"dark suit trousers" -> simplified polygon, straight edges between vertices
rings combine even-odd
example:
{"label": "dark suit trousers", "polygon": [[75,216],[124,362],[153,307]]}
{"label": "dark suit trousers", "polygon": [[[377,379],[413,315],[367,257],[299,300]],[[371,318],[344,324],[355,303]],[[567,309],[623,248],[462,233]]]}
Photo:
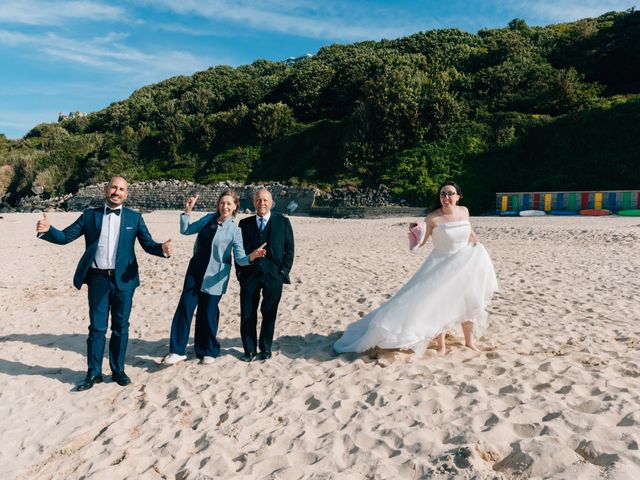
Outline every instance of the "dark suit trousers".
{"label": "dark suit trousers", "polygon": [[109,345],[109,365],[113,373],[123,372],[128,339],[129,320],[134,290],[128,290],[124,291],[117,288],[115,277],[100,273],[90,272],[87,280],[90,322],[87,348],[88,374],[94,376],[102,373],[102,361],[104,353],[106,332],[108,325],[109,314],[111,311],[111,335]]}
{"label": "dark suit trousers", "polygon": [[218,305],[222,295],[211,295],[201,291],[203,274],[199,274],[188,269],[180,299],[172,321],[170,343],[170,353],[185,355],[193,314],[197,307],[194,343],[196,357],[201,359],[205,356],[216,357],[220,355],[220,345],[216,337],[218,328],[219,314]]}
{"label": "dark suit trousers", "polygon": [[[241,336],[245,354],[255,354],[257,345],[262,352],[271,352],[278,306],[282,295],[283,282],[281,278],[275,278],[271,275],[253,274],[243,276],[240,283],[241,323]],[[259,303],[262,316],[259,340],[257,336],[257,314]],[[260,296],[262,292],[262,302],[260,305]]]}

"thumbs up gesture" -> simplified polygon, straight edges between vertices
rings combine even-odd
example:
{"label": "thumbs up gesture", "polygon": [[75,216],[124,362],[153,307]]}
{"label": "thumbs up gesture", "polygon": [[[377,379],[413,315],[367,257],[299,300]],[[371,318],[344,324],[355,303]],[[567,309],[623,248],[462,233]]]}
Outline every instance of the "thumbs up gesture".
{"label": "thumbs up gesture", "polygon": [[167,258],[171,256],[172,254],[172,241],[173,240],[169,239],[162,244],[162,250],[164,254]]}
{"label": "thumbs up gesture", "polygon": [[36,228],[36,232],[39,233],[43,233],[47,232],[50,228],[50,225],[47,213],[43,211],[43,218],[37,222]]}

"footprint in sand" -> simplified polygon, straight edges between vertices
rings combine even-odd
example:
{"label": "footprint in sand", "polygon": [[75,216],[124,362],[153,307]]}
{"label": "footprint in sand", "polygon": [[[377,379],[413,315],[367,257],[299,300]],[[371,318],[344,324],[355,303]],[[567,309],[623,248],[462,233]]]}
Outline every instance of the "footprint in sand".
{"label": "footprint in sand", "polygon": [[560,394],[567,394],[571,391],[572,387],[572,385],[567,385],[560,388],[560,389],[555,392],[555,393]]}
{"label": "footprint in sand", "polygon": [[543,423],[544,422],[550,421],[561,416],[562,414],[562,412],[552,412],[547,414],[542,418]]}
{"label": "footprint in sand", "polygon": [[609,405],[603,403],[599,401],[593,400],[589,400],[574,406],[569,405],[572,409],[582,413],[593,414],[600,413],[606,411],[610,408]]}
{"label": "footprint in sand", "polygon": [[621,419],[617,426],[626,427],[634,426],[638,424],[638,418],[640,415],[636,412],[631,412]]}
{"label": "footprint in sand", "polygon": [[519,436],[523,438],[531,438],[537,435],[539,429],[539,425],[533,424],[513,424],[513,429],[515,433]]}
{"label": "footprint in sand", "polygon": [[485,429],[482,431],[487,431],[494,427],[494,426],[498,424],[499,420],[499,418],[494,414],[490,414],[490,415],[484,423],[484,425]]}

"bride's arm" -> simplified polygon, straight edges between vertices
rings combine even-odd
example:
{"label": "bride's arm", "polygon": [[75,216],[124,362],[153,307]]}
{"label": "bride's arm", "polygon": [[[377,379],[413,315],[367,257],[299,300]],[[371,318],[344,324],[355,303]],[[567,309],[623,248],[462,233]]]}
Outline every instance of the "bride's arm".
{"label": "bride's arm", "polygon": [[[473,227],[471,227],[470,230],[469,240],[468,242],[474,246],[478,243],[478,240],[474,230],[473,231]],[[464,217],[465,220],[470,220],[469,216],[469,212],[466,206],[459,206],[462,210]]]}
{"label": "bride's arm", "polygon": [[426,226],[426,230],[423,241],[421,242],[419,246],[421,247],[425,245],[432,232],[435,225],[432,219],[432,217],[428,216],[425,219]]}
{"label": "bride's arm", "polygon": [[469,243],[473,245],[474,247],[478,242],[478,240],[473,228],[471,228],[469,238]]}

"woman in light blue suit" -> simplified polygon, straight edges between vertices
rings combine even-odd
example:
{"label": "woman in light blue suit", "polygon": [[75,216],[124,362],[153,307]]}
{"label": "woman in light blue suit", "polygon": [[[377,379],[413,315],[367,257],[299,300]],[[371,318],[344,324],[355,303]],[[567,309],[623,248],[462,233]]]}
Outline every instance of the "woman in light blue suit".
{"label": "woman in light blue suit", "polygon": [[231,270],[232,252],[236,262],[241,265],[248,265],[255,259],[265,256],[264,244],[247,256],[244,250],[241,230],[233,221],[239,205],[239,197],[235,192],[228,190],[220,195],[217,204],[217,212],[209,214],[190,224],[190,214],[198,199],[197,195],[187,200],[184,213],[180,216],[180,233],[186,235],[197,234],[193,256],[190,261],[186,274],[182,293],[171,325],[170,352],[162,362],[171,365],[186,359],[186,350],[193,313],[197,306],[194,342],[196,356],[204,364],[212,363],[220,352],[220,345],[216,338],[219,315],[218,305],[222,295],[226,292]]}

